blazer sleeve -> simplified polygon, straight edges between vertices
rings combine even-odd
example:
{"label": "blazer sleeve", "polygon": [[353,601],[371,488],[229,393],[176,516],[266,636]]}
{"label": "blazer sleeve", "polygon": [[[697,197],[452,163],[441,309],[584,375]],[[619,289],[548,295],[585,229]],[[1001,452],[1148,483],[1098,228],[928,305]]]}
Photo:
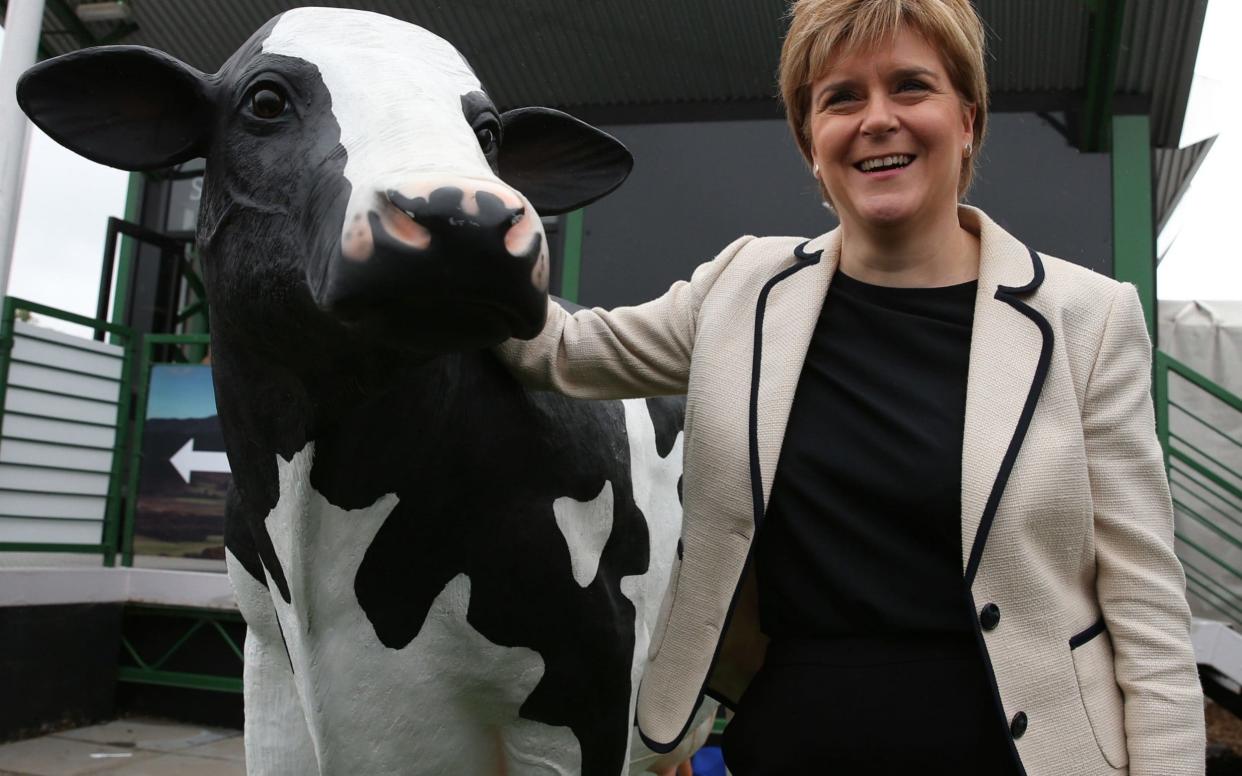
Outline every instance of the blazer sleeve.
{"label": "blazer sleeve", "polygon": [[705,296],[738,253],[753,237],[744,235],[725,248],[716,258],[699,266],[688,281],[678,281],[662,296],[644,304],[606,310],[598,308],[580,310],[571,314],[553,300],[549,300],[547,321],[539,334],[530,341],[511,339],[496,348],[496,353],[525,387],[537,390],[553,390],[576,398],[611,399],[681,394],[686,392],[700,306]]}
{"label": "blazer sleeve", "polygon": [[1173,513],[1161,449],[1157,440],[1150,392],[1151,348],[1140,303],[1132,285],[1118,285],[1085,395],[1083,421],[1095,525],[1098,600],[1113,643],[1115,676],[1124,696],[1124,718],[1131,776],[1201,776],[1206,766],[1203,703],[1189,631],[1190,623],[1183,570],[1174,552]]}

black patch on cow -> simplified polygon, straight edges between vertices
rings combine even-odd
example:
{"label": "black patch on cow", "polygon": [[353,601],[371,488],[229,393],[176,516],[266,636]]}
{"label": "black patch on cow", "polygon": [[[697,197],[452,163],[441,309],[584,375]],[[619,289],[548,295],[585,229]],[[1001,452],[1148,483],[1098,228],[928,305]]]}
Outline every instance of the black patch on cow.
{"label": "black patch on cow", "polygon": [[[267,585],[259,563],[266,568],[284,600],[291,600],[288,585],[263,521],[279,499],[276,456],[289,460],[313,435],[315,397],[308,388],[325,365],[313,355],[348,349],[349,334],[317,310],[308,290],[337,244],[351,187],[344,176],[345,156],[329,93],[314,65],[301,59],[260,53],[273,22],[268,24],[230,59],[215,78],[218,111],[206,168],[199,229],[209,296],[215,302],[212,313],[213,365],[219,411],[232,466],[234,494],[226,520],[226,546],[259,583]],[[278,123],[257,122],[246,113],[245,97],[254,84],[273,79],[288,87],[288,114]]]}
{"label": "black patch on cow", "polygon": [[[628,717],[635,611],[619,587],[622,577],[644,573],[650,564],[647,521],[633,500],[624,412],[621,402],[580,402],[556,395],[526,393],[489,353],[450,354],[419,364],[391,363],[386,376],[354,369],[339,374],[334,395],[348,397],[320,415],[311,485],[331,503],[346,510],[369,506],[386,493],[395,493],[399,501],[367,551],[354,584],[357,597],[381,642],[395,650],[404,647],[420,633],[431,604],[452,578],[465,572],[471,580],[469,624],[495,645],[531,648],[545,660],[545,675],[519,710],[523,718],[571,728],[581,744],[584,774],[615,774],[623,769]],[[588,502],[599,494],[606,479],[614,485],[613,527],[594,580],[584,589],[573,580],[568,548],[555,522],[552,501],[565,496]]]}
{"label": "black patch on cow", "polygon": [[[463,116],[478,138],[493,173],[499,176],[499,164],[498,160],[500,145],[503,141],[503,135],[499,112],[493,102],[484,92],[474,91],[460,96]],[[494,143],[488,145],[486,132],[492,132]]]}
{"label": "black patch on cow", "polygon": [[683,431],[685,402],[683,398],[648,398],[646,402],[647,408],[654,422],[658,454],[663,458],[668,456],[676,441],[677,435]]}

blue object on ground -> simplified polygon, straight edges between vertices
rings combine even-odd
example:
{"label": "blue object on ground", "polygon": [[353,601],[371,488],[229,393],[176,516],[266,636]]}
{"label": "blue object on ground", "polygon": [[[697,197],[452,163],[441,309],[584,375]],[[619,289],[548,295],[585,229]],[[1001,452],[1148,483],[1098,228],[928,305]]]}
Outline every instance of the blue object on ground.
{"label": "blue object on ground", "polygon": [[704,747],[692,756],[691,762],[695,776],[727,776],[722,751],[719,747]]}

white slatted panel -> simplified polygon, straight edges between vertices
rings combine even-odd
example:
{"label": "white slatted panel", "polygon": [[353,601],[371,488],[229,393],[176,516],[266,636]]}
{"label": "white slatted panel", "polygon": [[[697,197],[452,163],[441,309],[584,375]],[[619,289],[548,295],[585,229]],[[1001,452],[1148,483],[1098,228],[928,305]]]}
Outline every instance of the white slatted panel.
{"label": "white slatted panel", "polygon": [[102,540],[102,522],[90,521],[45,520],[37,519],[0,519],[0,542],[15,542],[73,544],[99,544]]}
{"label": "white slatted panel", "polygon": [[95,447],[100,448],[112,448],[115,444],[116,430],[109,427],[86,425],[70,421],[52,420],[39,417],[31,417],[16,413],[6,413],[3,424],[3,429],[5,436]]}
{"label": "white slatted panel", "polygon": [[53,392],[102,401],[116,402],[120,385],[118,381],[62,371],[54,368],[14,362],[9,367],[9,385]]}
{"label": "white slatted panel", "polygon": [[100,353],[74,348],[70,348],[58,343],[39,338],[17,336],[15,340],[12,355],[15,360],[76,370],[116,380],[120,379],[122,375],[123,361],[121,357],[108,353]]}
{"label": "white slatted panel", "polygon": [[4,514],[15,516],[60,519],[91,520],[103,521],[106,507],[106,498],[94,496],[78,496],[38,493],[31,493],[7,491],[3,495],[3,503]]}
{"label": "white slatted panel", "polygon": [[37,491],[49,493],[68,493],[106,496],[108,491],[109,477],[108,473],[91,473],[56,470],[32,466],[21,466],[0,463],[0,488]]}
{"label": "white slatted panel", "polygon": [[6,394],[5,407],[6,412],[11,411],[23,412],[74,421],[115,424],[117,409],[115,404],[44,394],[10,385]]}
{"label": "white slatted panel", "polygon": [[62,333],[16,321],[0,439],[0,516],[0,541],[60,544],[100,544],[117,433],[116,425],[125,353],[120,347]]}

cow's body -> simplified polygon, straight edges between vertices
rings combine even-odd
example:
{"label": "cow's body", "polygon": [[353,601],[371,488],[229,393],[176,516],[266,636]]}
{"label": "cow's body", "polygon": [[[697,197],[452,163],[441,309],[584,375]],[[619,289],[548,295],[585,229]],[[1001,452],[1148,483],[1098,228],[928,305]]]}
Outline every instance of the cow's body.
{"label": "cow's body", "polygon": [[226,528],[229,571],[250,630],[246,647],[247,758],[252,774],[620,774],[626,770],[636,691],[678,550],[681,401],[581,402],[523,391],[486,349],[509,336],[535,336],[546,310],[548,255],[535,207],[561,213],[610,192],[628,173],[629,156],[615,140],[556,111],[527,109],[500,115],[457,50],[425,30],[371,13],[300,8],[276,18],[253,36],[216,75],[206,76],[160,53],[126,46],[78,52],[32,68],[19,87],[19,102],[53,137],[98,161],[134,170],[162,166],[200,155],[208,157],[199,232],[212,314],[212,349],[218,406],[234,477]]}
{"label": "cow's body", "polygon": [[[237,505],[229,539],[231,573],[251,632],[247,646],[248,714],[251,763],[281,774],[293,748],[278,731],[296,730],[303,715],[323,773],[345,773],[362,761],[375,773],[623,773],[634,697],[674,558],[679,529],[680,401],[580,402],[521,391],[489,354],[439,357],[421,368],[397,370],[388,386],[358,386],[354,398],[336,397],[317,437],[274,444],[273,469],[261,485],[276,501]],[[255,522],[262,523],[286,578],[278,585],[244,539]],[[219,386],[221,422],[247,414],[248,394],[230,397],[227,385]]]}

